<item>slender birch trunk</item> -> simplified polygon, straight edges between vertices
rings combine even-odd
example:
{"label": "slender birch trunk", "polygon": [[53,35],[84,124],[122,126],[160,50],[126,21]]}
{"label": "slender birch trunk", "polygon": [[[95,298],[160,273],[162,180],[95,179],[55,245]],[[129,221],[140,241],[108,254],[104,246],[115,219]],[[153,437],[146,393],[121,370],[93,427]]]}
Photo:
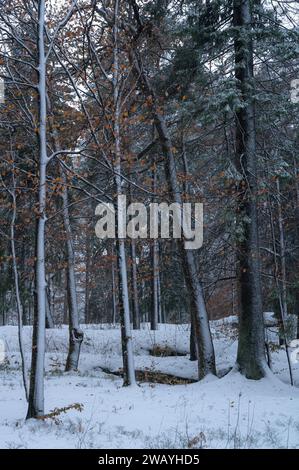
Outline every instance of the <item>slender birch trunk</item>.
{"label": "slender birch trunk", "polygon": [[46,302],[45,250],[45,234],[46,212],[46,182],[47,148],[46,123],[47,118],[46,95],[46,63],[44,37],[45,17],[45,0],[40,0],[38,4],[38,55],[39,59],[38,72],[39,77],[38,86],[39,108],[38,138],[39,140],[39,186],[38,205],[39,213],[37,221],[36,255],[35,274],[35,305],[33,329],[32,358],[29,397],[29,403],[27,415],[27,419],[44,415],[44,374],[45,340]]}

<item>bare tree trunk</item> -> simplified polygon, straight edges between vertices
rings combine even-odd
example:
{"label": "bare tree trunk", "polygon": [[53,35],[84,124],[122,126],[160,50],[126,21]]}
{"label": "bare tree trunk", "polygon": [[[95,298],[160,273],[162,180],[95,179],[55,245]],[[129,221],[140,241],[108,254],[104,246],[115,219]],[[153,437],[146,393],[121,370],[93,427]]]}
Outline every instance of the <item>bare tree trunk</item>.
{"label": "bare tree trunk", "polygon": [[281,293],[279,281],[279,267],[277,259],[276,242],[275,237],[275,233],[273,217],[270,198],[268,198],[268,204],[270,220],[270,226],[272,238],[273,257],[274,265],[274,276],[279,302],[279,312],[281,328],[282,337],[282,341],[285,345],[285,348],[288,365],[291,385],[295,384],[293,380],[293,375],[290,357],[288,341],[287,340],[285,319],[283,309],[282,295]]}
{"label": "bare tree trunk", "polygon": [[239,338],[237,358],[238,367],[242,374],[251,379],[259,379],[265,375],[267,367],[265,355],[265,347],[259,255],[258,226],[257,203],[257,164],[255,126],[255,111],[253,101],[253,52],[251,24],[252,20],[249,0],[234,0],[234,25],[236,29],[235,46],[235,75],[240,96],[244,103],[236,113],[236,165],[242,177],[239,187],[237,219],[238,225],[243,235],[237,244],[238,272],[241,306],[239,322]]}
{"label": "bare tree trunk", "polygon": [[[124,386],[136,385],[134,362],[130,319],[129,296],[126,261],[125,240],[117,235],[117,254],[119,274],[119,311],[121,327],[124,377]],[[119,24],[119,0],[115,0],[114,9],[114,13],[113,36],[114,40],[113,51],[113,91],[114,113],[114,132],[115,154],[115,161],[114,165],[115,173],[115,181],[116,193],[119,201],[123,193],[121,173],[121,146],[120,123],[121,117],[120,100],[121,96],[120,83],[120,69],[118,44]],[[120,221],[117,214],[117,231],[119,228]],[[119,215],[120,206],[117,212]]]}
{"label": "bare tree trunk", "polygon": [[46,288],[46,327],[47,329],[55,327],[54,322],[52,315],[50,306],[49,295]]}
{"label": "bare tree trunk", "polygon": [[196,361],[198,357],[196,346],[196,341],[194,327],[192,319],[191,318],[190,335],[190,361]]}
{"label": "bare tree trunk", "polygon": [[64,274],[63,278],[64,284],[64,290],[63,309],[63,324],[68,324],[68,318],[69,314],[68,309],[68,302],[67,283],[67,270],[65,269],[63,274]]}
{"label": "bare tree trunk", "polygon": [[65,172],[60,165],[63,190],[62,189],[63,211],[63,215],[64,227],[66,234],[67,269],[67,284],[68,294],[69,316],[69,350],[65,369],[66,371],[77,370],[79,361],[81,345],[82,345],[84,335],[79,324],[79,316],[77,298],[75,274],[75,262],[72,233],[69,214],[69,207],[68,196],[67,181]]}
{"label": "bare tree trunk", "polygon": [[[294,173],[295,189],[296,193],[295,206],[295,227],[296,239],[299,240],[299,182],[296,158],[294,157],[293,163]],[[299,340],[299,287],[298,278],[295,281],[295,311],[297,315],[297,334],[296,336]],[[299,247],[297,247],[296,254],[296,262],[295,267],[297,274],[299,271]]]}
{"label": "bare tree trunk", "polygon": [[124,377],[124,386],[133,385],[136,383],[135,376],[134,362],[131,331],[128,288],[127,271],[126,265],[125,248],[124,240],[118,238],[117,243],[117,254],[119,274],[118,276],[119,282],[119,312],[121,328],[123,361]]}
{"label": "bare tree trunk", "polygon": [[[158,330],[158,321],[159,312],[158,301],[159,301],[158,294],[158,285],[159,265],[158,240],[154,239],[152,242],[152,291],[151,314],[151,330]],[[157,185],[156,178],[157,180],[156,167],[153,172],[153,186],[152,184],[153,193],[155,194]]]}
{"label": "bare tree trunk", "polygon": [[288,315],[287,296],[287,287],[286,264],[286,253],[283,222],[281,202],[279,177],[277,176],[276,181],[277,193],[278,218],[279,231],[280,245],[280,251],[281,273],[282,299],[283,315],[285,319]]}
{"label": "bare tree trunk", "polygon": [[[185,178],[184,185],[184,191],[185,199],[187,200],[189,199],[190,191],[190,185],[188,181],[189,175],[189,167],[186,152],[184,137],[183,133],[182,136],[182,159],[184,171]],[[194,323],[191,316],[190,321],[190,361],[196,361],[198,356],[197,349],[194,324]]]}
{"label": "bare tree trunk", "polygon": [[89,225],[88,223],[86,228],[85,247],[85,254],[86,258],[85,267],[85,300],[84,313],[85,323],[89,323],[90,321],[90,304],[89,300],[90,292],[90,277],[91,257],[91,253],[89,229]]}
{"label": "bare tree trunk", "polygon": [[133,316],[132,314],[133,320],[133,329],[140,329],[140,319],[139,302],[138,289],[137,274],[136,251],[136,243],[135,239],[131,239],[131,251],[132,269],[131,274],[132,272],[132,282],[133,304]]}
{"label": "bare tree trunk", "polygon": [[[214,349],[209,325],[209,321],[206,309],[202,287],[198,275],[193,251],[184,249],[184,240],[180,240],[179,245],[181,253],[186,283],[190,297],[191,303],[191,314],[193,319],[196,334],[198,357],[198,363],[199,379],[203,378],[208,374],[216,374],[215,359]],[[134,57],[137,74],[146,93],[151,97],[154,122],[161,145],[165,160],[165,168],[168,186],[170,194],[174,201],[181,205],[182,201],[181,195],[177,179],[177,174],[171,139],[163,116],[160,111],[155,94],[140,61],[136,55]]]}
{"label": "bare tree trunk", "polygon": [[[113,259],[111,264],[112,280],[112,324],[114,324],[116,323],[117,313],[117,303],[116,292],[115,265],[114,259]],[[112,248],[111,253],[112,251],[112,255],[114,258],[114,245],[112,241]]]}
{"label": "bare tree trunk", "polygon": [[[132,295],[132,313],[133,329],[140,329],[140,321],[139,300],[138,287],[137,264],[136,241],[133,237],[130,241],[131,257],[131,273]],[[132,204],[132,186],[130,186],[130,201]]]}
{"label": "bare tree trunk", "polygon": [[151,330],[157,330],[158,328],[159,306],[158,301],[159,303],[158,288],[159,261],[158,250],[158,241],[153,239],[152,250],[152,291],[151,314]]}
{"label": "bare tree trunk", "polygon": [[45,0],[41,0],[38,4],[38,44],[39,66],[38,70],[39,80],[38,85],[39,107],[38,140],[39,138],[39,188],[38,205],[39,213],[37,221],[36,255],[35,272],[35,305],[33,329],[32,358],[29,397],[29,403],[27,415],[27,419],[44,415],[44,374],[45,340],[46,302],[45,252],[45,234],[46,212],[46,182],[47,148],[46,123],[47,119],[46,96],[46,62],[44,40],[45,14]]}
{"label": "bare tree trunk", "polygon": [[[158,319],[159,323],[164,323],[162,308],[162,301],[161,284],[161,280],[160,271],[158,271],[157,279],[158,299]],[[161,265],[161,260],[159,256],[159,265]],[[159,245],[158,246],[159,248]]]}
{"label": "bare tree trunk", "polygon": [[15,246],[15,223],[17,211],[17,206],[15,185],[14,166],[13,168],[12,175],[13,183],[13,187],[12,191],[8,190],[12,198],[13,211],[12,216],[10,228],[11,249],[15,289],[18,318],[18,339],[20,351],[21,361],[22,377],[26,400],[28,401],[29,396],[28,395],[27,372],[24,349],[23,332],[23,307],[20,294],[19,283],[19,279]]}

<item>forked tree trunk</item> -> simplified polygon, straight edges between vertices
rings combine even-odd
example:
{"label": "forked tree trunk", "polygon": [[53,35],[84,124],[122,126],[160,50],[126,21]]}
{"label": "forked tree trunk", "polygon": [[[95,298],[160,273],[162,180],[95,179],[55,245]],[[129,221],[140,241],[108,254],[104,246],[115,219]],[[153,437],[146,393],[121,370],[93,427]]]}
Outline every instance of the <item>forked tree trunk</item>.
{"label": "forked tree trunk", "polygon": [[255,123],[255,112],[253,100],[253,58],[252,29],[251,24],[252,20],[250,0],[234,0],[234,25],[236,29],[234,46],[235,50],[235,74],[237,81],[237,85],[243,104],[236,113],[236,166],[243,179],[239,182],[237,217],[237,223],[243,236],[237,241],[237,270],[241,305],[239,323],[239,338],[237,358],[237,364],[242,374],[251,379],[259,379],[265,375],[267,367],[265,355],[265,347],[259,255],[257,201],[257,165]]}

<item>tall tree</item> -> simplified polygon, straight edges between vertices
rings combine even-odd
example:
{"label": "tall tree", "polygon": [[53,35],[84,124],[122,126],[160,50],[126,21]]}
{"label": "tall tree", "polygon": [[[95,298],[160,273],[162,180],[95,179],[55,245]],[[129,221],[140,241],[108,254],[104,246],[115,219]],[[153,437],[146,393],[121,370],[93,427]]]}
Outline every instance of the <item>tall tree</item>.
{"label": "tall tree", "polygon": [[254,90],[253,54],[252,23],[252,9],[250,0],[234,0],[234,17],[235,39],[234,43],[235,53],[235,73],[241,104],[236,113],[236,165],[241,177],[239,182],[237,207],[237,219],[239,238],[237,245],[237,253],[238,261],[237,270],[240,292],[241,308],[239,318],[239,337],[237,359],[237,363],[242,374],[251,379],[258,379],[264,376],[266,372],[266,367],[263,317],[262,296],[261,286],[257,202],[258,182],[255,119]]}
{"label": "tall tree", "polygon": [[114,116],[114,124],[113,128],[115,160],[114,165],[116,194],[118,199],[117,208],[117,226],[118,232],[117,237],[117,254],[119,273],[119,312],[121,324],[122,345],[124,368],[124,386],[136,384],[134,364],[132,340],[130,321],[130,310],[126,258],[125,241],[120,232],[120,225],[124,223],[123,216],[121,199],[124,195],[121,162],[121,129],[120,125],[121,121],[121,79],[119,53],[119,30],[120,16],[119,0],[114,0],[113,43],[113,78],[112,82],[113,94]]}
{"label": "tall tree", "polygon": [[[136,70],[136,76],[139,77],[140,84],[144,92],[150,101],[153,119],[164,157],[164,163],[166,176],[169,192],[174,202],[182,206],[182,197],[177,175],[177,171],[175,158],[173,150],[174,146],[163,115],[160,104],[143,64],[140,52],[140,46],[148,37],[148,30],[144,25],[135,1],[132,1],[137,26],[135,30],[134,41],[131,52],[133,65]],[[179,246],[183,264],[186,284],[190,296],[191,308],[191,315],[194,326],[197,341],[198,365],[199,378],[201,379],[209,374],[216,374],[215,357],[214,349],[204,297],[202,286],[197,270],[196,262],[193,250],[185,249],[185,239],[179,240]]]}
{"label": "tall tree", "polygon": [[30,418],[44,415],[44,369],[45,347],[46,305],[46,283],[45,260],[45,234],[46,212],[46,170],[48,161],[47,148],[47,117],[46,94],[46,68],[45,33],[45,1],[41,0],[38,4],[38,16],[37,20],[38,28],[37,44],[38,56],[38,108],[39,112],[38,127],[39,157],[39,179],[37,233],[36,242],[35,303],[33,330],[31,371],[30,379],[29,400],[27,415],[27,419]]}

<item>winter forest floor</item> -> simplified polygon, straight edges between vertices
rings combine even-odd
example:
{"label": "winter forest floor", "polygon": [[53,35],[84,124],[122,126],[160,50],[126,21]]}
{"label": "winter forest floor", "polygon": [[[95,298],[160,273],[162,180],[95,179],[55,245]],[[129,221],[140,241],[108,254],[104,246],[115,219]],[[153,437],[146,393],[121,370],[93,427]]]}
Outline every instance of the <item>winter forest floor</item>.
{"label": "winter forest floor", "polygon": [[[173,380],[162,375],[157,378],[169,383],[142,382],[139,387],[131,388],[122,387],[122,377],[110,372],[117,372],[122,365],[119,328],[106,325],[90,325],[83,327],[85,333],[78,373],[64,373],[69,331],[65,326],[47,331],[46,375],[45,384],[45,412],[77,403],[83,404],[83,411],[72,409],[58,416],[58,420],[48,419],[44,421],[24,421],[27,408],[22,387],[16,326],[0,327],[0,339],[5,340],[6,356],[4,363],[0,364],[0,448],[212,448],[299,448],[299,364],[294,365],[295,388],[290,386],[285,351],[276,347],[272,354],[274,376],[258,381],[247,380],[233,370],[227,373],[234,364],[237,345],[235,332],[228,322],[211,322],[215,345],[219,378],[210,377],[201,382],[182,384],[173,384]],[[146,371],[150,381],[157,371],[184,378],[197,379],[197,363],[189,361],[189,327],[185,325],[159,325],[159,330],[155,332],[149,330],[148,324],[143,324],[141,330],[133,332],[136,369]],[[163,349],[175,351],[179,356],[156,357],[149,353],[157,345]],[[31,344],[31,327],[25,327],[24,332],[28,363]]]}

